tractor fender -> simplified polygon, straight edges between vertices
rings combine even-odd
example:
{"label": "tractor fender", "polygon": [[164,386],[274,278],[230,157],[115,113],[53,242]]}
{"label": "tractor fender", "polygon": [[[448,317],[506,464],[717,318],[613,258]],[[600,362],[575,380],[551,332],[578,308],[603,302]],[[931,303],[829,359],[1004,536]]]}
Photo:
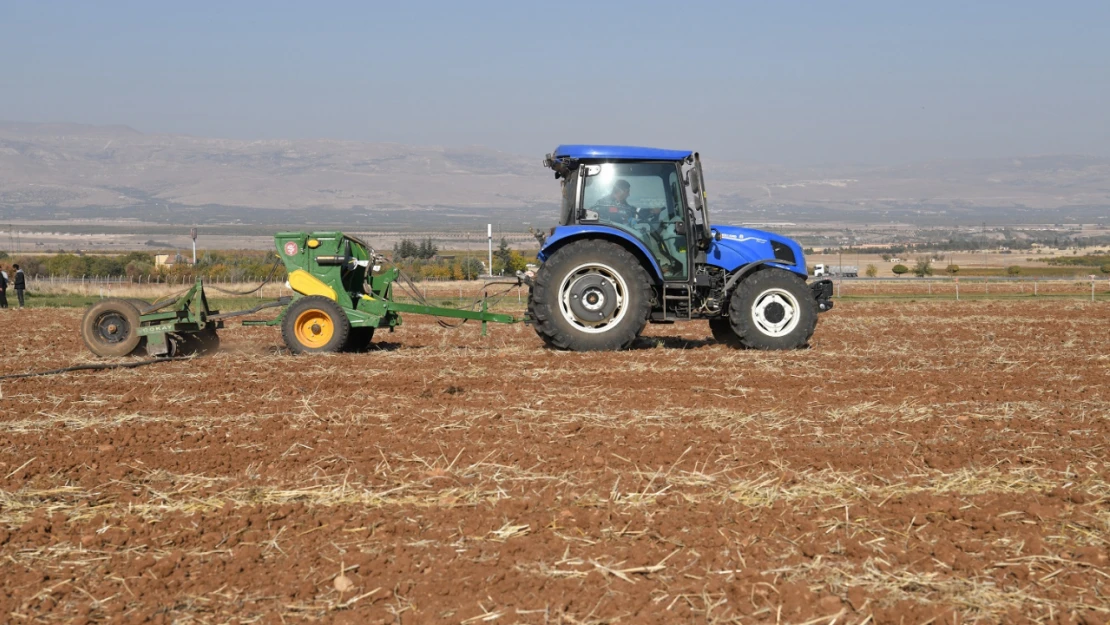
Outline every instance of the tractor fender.
{"label": "tractor fender", "polygon": [[537,256],[541,261],[545,261],[560,248],[571,242],[584,239],[598,239],[612,241],[624,247],[635,256],[657,284],[662,284],[663,276],[661,268],[653,256],[642,242],[624,231],[614,227],[587,225],[557,226],[554,231],[545,241]]}
{"label": "tractor fender", "polygon": [[763,259],[748,264],[744,266],[729,277],[725,285],[724,292],[729,295],[734,288],[742,279],[761,267],[766,266],[776,266],[780,263],[775,259]]}

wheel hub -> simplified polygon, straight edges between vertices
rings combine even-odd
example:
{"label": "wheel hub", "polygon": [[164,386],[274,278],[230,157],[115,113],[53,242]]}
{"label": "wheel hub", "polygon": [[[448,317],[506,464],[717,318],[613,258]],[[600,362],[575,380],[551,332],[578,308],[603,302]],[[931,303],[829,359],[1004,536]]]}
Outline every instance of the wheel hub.
{"label": "wheel hub", "polygon": [[100,339],[108,343],[118,343],[126,339],[129,334],[129,327],[126,320],[118,313],[114,312],[110,312],[101,317],[96,325],[97,333]]}
{"label": "wheel hub", "polygon": [[621,274],[606,264],[591,262],[579,266],[569,272],[562,281],[559,289],[560,311],[564,319],[578,331],[589,333],[603,333],[618,325],[626,314],[628,301],[627,286]]}
{"label": "wheel hub", "polygon": [[583,321],[596,323],[607,320],[612,317],[617,308],[617,294],[616,289],[611,280],[598,274],[589,274],[578,279],[571,284],[569,290],[569,305],[574,315]]}
{"label": "wheel hub", "polygon": [[780,289],[771,289],[762,293],[756,298],[752,308],[752,317],[758,329],[767,336],[778,337],[785,336],[796,327],[800,317],[798,301],[787,291]]}
{"label": "wheel hub", "polygon": [[322,310],[310,309],[299,314],[294,323],[294,330],[297,340],[304,346],[315,349],[326,345],[332,338],[335,331],[334,323],[329,315]]}
{"label": "wheel hub", "polygon": [[782,322],[786,315],[786,311],[783,305],[776,301],[768,304],[763,311],[764,316],[770,323],[777,324]]}

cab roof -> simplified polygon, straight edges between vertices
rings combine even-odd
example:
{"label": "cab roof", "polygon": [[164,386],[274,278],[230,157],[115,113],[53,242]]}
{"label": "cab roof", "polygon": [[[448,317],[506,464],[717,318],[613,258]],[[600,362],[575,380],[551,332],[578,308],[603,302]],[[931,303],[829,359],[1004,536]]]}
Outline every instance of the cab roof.
{"label": "cab roof", "polygon": [[583,160],[601,160],[612,159],[635,160],[680,161],[690,157],[693,151],[672,150],[633,146],[593,145],[574,144],[558,146],[553,154],[554,158],[569,158]]}

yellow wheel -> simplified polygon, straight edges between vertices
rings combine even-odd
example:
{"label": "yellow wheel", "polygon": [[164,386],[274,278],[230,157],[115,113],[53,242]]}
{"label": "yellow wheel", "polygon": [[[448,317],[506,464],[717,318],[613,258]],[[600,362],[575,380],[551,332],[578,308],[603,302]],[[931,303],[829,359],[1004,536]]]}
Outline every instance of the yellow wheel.
{"label": "yellow wheel", "polygon": [[308,296],[300,299],[290,305],[285,314],[282,325],[283,338],[292,353],[306,353],[335,352],[341,350],[347,342],[350,331],[350,324],[344,312],[334,301],[322,296]]}
{"label": "yellow wheel", "polygon": [[294,322],[295,334],[299,342],[306,347],[317,348],[327,344],[334,335],[334,323],[332,319],[326,312],[318,310],[308,310],[300,314]]}

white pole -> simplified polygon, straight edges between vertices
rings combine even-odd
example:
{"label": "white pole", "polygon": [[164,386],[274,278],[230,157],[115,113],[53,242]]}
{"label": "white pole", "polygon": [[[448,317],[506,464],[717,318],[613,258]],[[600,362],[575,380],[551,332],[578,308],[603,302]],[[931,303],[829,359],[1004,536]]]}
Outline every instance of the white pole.
{"label": "white pole", "polygon": [[489,275],[493,276],[492,257],[492,224],[487,224],[488,253],[488,269]]}

